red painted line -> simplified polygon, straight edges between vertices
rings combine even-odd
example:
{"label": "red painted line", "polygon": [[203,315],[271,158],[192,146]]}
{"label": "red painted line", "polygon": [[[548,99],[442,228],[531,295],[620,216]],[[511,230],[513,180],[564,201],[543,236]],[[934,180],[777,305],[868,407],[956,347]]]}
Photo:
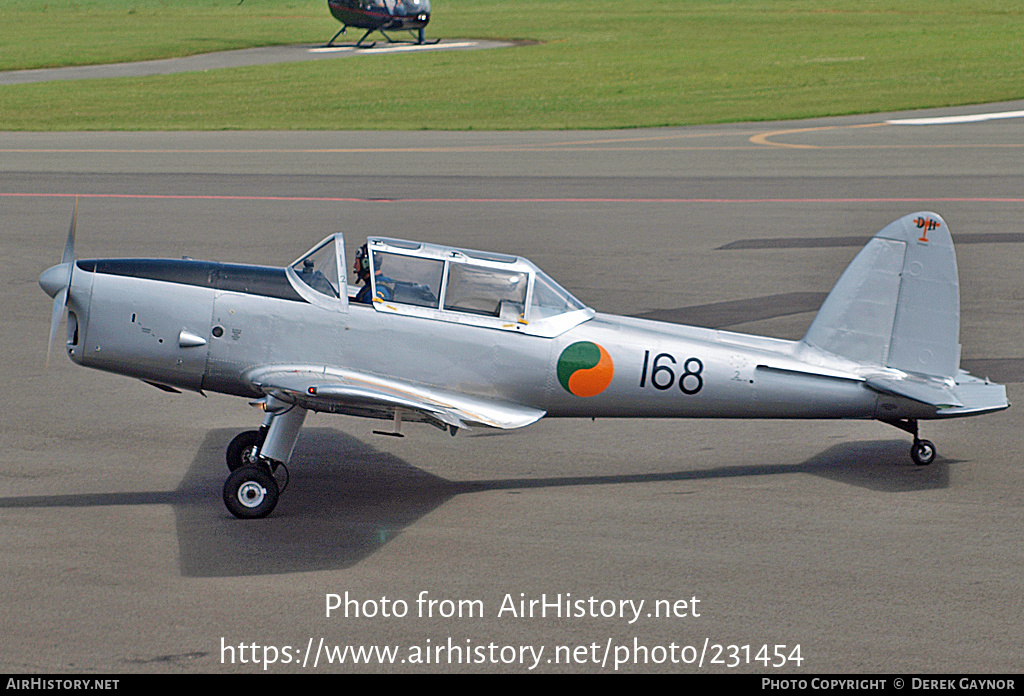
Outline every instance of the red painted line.
{"label": "red painted line", "polygon": [[316,196],[258,196],[181,194],[51,193],[28,193],[0,192],[0,198],[85,198],[108,199],[199,200],[295,202],[407,203],[674,203],[846,203],[933,203],[956,202],[997,203],[1024,203],[1024,197],[876,197],[854,198],[644,198],[581,197],[569,198],[548,197],[538,198],[384,198],[379,199],[371,198]]}

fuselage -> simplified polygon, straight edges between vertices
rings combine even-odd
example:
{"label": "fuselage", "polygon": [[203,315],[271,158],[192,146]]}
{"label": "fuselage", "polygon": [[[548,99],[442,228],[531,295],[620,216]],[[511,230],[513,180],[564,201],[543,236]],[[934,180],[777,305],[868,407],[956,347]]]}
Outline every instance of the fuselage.
{"label": "fuselage", "polygon": [[597,313],[524,257],[371,235],[355,253],[353,269],[362,289],[347,284],[344,236],[332,233],[285,268],[189,260],[134,259],[74,260],[75,213],[60,263],[41,273],[39,284],[53,299],[49,345],[51,349],[63,311],[67,309],[67,352],[75,363],[137,378],[165,390],[213,391],[252,399],[264,412],[262,426],[234,436],[224,454],[230,473],[223,487],[224,504],[236,518],[263,518],[275,508],[280,491],[275,472],[290,462],[300,430],[309,410],[391,420],[395,436],[406,419],[426,423],[453,434],[464,428],[518,429],[545,417],[877,419],[914,435],[910,456],[919,466],[933,462],[937,449],[919,435],[918,420],[986,414],[1009,407],[1004,387],[960,370],[958,279],[951,238],[941,217],[925,212],[904,216],[877,233],[847,267],[799,342]]}
{"label": "fuselage", "polygon": [[118,259],[77,261],[68,298],[68,354],[75,363],[141,379],[159,386],[251,397],[262,396],[244,376],[252,369],[272,365],[301,364],[343,368],[538,408],[555,417],[729,417],[808,418],[927,418],[933,411],[920,404],[869,390],[844,361],[831,362],[797,342],[597,313],[554,336],[539,336],[451,320],[434,311],[434,318],[383,311],[380,307],[349,302],[345,311],[334,311],[305,300],[283,268],[178,260]]}
{"label": "fuselage", "polygon": [[430,0],[328,0],[330,12],[338,21],[347,26],[369,29],[402,30],[421,29],[429,23],[430,13]]}

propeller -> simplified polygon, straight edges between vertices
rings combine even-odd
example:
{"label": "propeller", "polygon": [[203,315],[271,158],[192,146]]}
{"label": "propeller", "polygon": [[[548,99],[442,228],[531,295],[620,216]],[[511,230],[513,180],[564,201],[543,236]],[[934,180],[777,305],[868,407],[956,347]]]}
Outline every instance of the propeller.
{"label": "propeller", "polygon": [[74,263],[74,243],[77,215],[78,198],[76,197],[71,223],[60,265],[47,269],[40,277],[40,284],[43,289],[54,298],[52,313],[46,363],[47,368],[57,330],[65,307],[71,282]]}

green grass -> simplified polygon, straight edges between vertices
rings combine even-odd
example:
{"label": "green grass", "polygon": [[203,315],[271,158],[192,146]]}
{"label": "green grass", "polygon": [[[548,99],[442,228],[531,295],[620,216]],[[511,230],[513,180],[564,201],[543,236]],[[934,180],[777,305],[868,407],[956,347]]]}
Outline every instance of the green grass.
{"label": "green grass", "polygon": [[5,27],[0,36],[0,70],[55,67],[153,59],[267,45],[325,41],[340,27],[328,13],[326,1],[300,0],[226,0],[0,0],[0,7]]}
{"label": "green grass", "polygon": [[[1024,5],[1017,0],[646,0],[639,4],[616,0],[435,0],[430,36],[529,39],[539,42],[500,50],[371,56],[134,79],[75,81],[0,87],[0,130],[193,129],[473,129],[613,128],[792,118],[986,102],[1024,97]],[[111,0],[50,1],[0,0],[8,28],[0,39],[0,70],[143,59],[260,45],[323,42],[338,29],[323,0]]]}

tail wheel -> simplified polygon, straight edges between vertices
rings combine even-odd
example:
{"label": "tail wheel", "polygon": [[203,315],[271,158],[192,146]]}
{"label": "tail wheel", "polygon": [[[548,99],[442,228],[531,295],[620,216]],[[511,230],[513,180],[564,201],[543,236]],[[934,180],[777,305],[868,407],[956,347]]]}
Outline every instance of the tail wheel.
{"label": "tail wheel", "polygon": [[273,511],[279,499],[279,487],[271,473],[262,467],[245,466],[237,469],[228,476],[223,489],[223,499],[226,507],[236,517],[242,519],[253,519],[265,517]]}
{"label": "tail wheel", "polygon": [[234,471],[244,466],[255,466],[258,460],[259,449],[264,439],[263,433],[257,429],[239,433],[229,444],[226,451],[226,462],[229,470]]}
{"label": "tail wheel", "polygon": [[918,466],[925,466],[931,464],[935,459],[937,452],[935,445],[930,440],[916,440],[911,449],[911,458]]}

